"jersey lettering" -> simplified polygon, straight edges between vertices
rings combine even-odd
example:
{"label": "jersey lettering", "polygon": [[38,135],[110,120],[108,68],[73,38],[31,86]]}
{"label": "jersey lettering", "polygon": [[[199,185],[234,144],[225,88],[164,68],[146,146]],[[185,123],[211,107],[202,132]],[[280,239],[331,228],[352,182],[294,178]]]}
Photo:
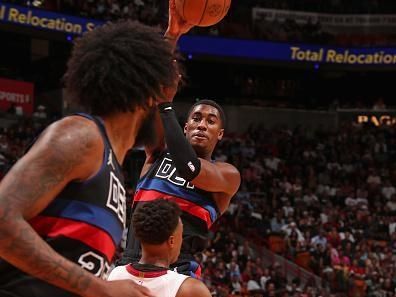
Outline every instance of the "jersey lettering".
{"label": "jersey lettering", "polygon": [[119,219],[122,223],[124,228],[125,228],[126,220],[126,192],[122,184],[112,171],[111,173],[110,171],[110,185],[109,192],[106,205],[108,207],[116,213]]}
{"label": "jersey lettering", "polygon": [[109,155],[108,162],[107,160],[107,165],[110,165],[111,166],[113,170],[115,170],[115,166],[114,165],[112,156],[113,156],[112,150],[110,150]]}
{"label": "jersey lettering", "polygon": [[162,179],[166,179],[170,182],[179,186],[186,187],[189,189],[194,189],[194,185],[182,178],[178,176],[177,175],[176,168],[172,165],[172,160],[168,158],[164,158],[155,175],[157,177]]}
{"label": "jersey lettering", "polygon": [[109,273],[110,267],[103,257],[102,257],[91,251],[79,256],[81,257],[78,259],[78,263],[82,266],[81,267],[98,277],[105,279],[108,273]]}

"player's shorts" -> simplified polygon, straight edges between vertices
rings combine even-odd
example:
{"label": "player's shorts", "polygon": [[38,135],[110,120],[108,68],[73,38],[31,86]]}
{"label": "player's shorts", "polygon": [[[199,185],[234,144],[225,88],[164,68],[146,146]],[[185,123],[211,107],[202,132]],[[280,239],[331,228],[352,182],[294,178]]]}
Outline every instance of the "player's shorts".
{"label": "player's shorts", "polygon": [[186,275],[200,280],[201,278],[201,267],[197,262],[193,261],[178,261],[178,262],[172,265],[171,264],[171,269],[173,269],[180,274]]}

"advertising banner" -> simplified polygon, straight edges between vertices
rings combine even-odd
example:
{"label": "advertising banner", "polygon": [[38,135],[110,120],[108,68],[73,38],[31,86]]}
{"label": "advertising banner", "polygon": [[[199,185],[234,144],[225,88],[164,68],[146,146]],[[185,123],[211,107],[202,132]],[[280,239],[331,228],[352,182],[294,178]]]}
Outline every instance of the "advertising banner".
{"label": "advertising banner", "polygon": [[0,78],[0,110],[7,111],[11,107],[21,107],[24,114],[32,115],[34,104],[34,84],[32,83],[13,80],[8,79]]}
{"label": "advertising banner", "polygon": [[209,37],[186,35],[181,38],[179,45],[182,52],[189,54],[189,58],[193,58],[194,54],[219,56],[226,57],[236,57],[274,61],[323,63],[330,64],[377,66],[396,65],[396,48],[344,48],[328,46],[301,44],[281,43],[253,40],[230,39],[215,37]]}
{"label": "advertising banner", "polygon": [[0,1],[0,22],[8,23],[31,27],[38,29],[57,31],[69,34],[74,34],[79,35],[87,31],[93,30],[97,26],[103,24],[103,22],[95,20],[67,15],[29,7],[26,7],[9,4]]}
{"label": "advertising banner", "polygon": [[[225,57],[257,59],[261,60],[293,62],[303,62],[350,65],[377,66],[385,66],[390,65],[394,67],[396,63],[396,48],[344,48],[329,46],[302,44],[271,42],[255,40],[234,39],[217,37],[186,35],[179,40],[179,49],[191,59],[195,55],[203,55]],[[18,6],[4,3],[0,1],[0,22],[10,23],[23,26],[27,26],[39,29],[56,31],[74,35],[79,35],[103,24],[104,22],[83,18],[27,7]],[[382,23],[396,26],[396,16],[382,16]],[[267,10],[260,9],[261,17],[272,18],[280,16],[274,13],[270,15]],[[306,17],[310,17],[311,13],[297,12],[292,12]],[[359,21],[356,16],[352,22],[368,23],[368,21]],[[347,19],[343,20],[348,24],[347,16],[339,16]],[[338,18],[330,22],[341,22]],[[375,19],[370,19],[369,22],[373,23]],[[255,16],[258,17],[258,11]]]}
{"label": "advertising banner", "polygon": [[337,113],[339,123],[346,122],[353,122],[359,124],[367,124],[377,126],[396,125],[396,110],[386,109],[382,110],[350,109],[339,109]]}

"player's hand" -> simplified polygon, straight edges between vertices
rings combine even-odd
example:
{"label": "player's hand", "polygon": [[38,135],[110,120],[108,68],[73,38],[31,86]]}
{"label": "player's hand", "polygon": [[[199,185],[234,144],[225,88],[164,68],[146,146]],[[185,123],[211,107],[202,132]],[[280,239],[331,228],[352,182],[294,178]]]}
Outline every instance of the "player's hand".
{"label": "player's hand", "polygon": [[148,289],[130,280],[118,280],[116,281],[111,281],[107,282],[106,287],[106,292],[102,295],[96,296],[99,297],[153,297],[157,297],[151,293]]}
{"label": "player's hand", "polygon": [[169,16],[167,34],[175,38],[177,38],[183,34],[187,33],[194,25],[186,22],[182,18],[178,13],[176,9],[176,5],[175,0],[169,0]]}

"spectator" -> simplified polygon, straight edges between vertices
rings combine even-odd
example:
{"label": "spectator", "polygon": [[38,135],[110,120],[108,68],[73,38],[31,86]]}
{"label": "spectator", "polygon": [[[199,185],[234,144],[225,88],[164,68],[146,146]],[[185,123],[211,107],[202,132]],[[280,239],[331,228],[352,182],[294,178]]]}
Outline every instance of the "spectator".
{"label": "spectator", "polygon": [[319,232],[319,234],[312,238],[311,241],[311,248],[315,250],[319,247],[326,247],[327,243],[327,239],[325,236],[325,232],[322,228]]}

